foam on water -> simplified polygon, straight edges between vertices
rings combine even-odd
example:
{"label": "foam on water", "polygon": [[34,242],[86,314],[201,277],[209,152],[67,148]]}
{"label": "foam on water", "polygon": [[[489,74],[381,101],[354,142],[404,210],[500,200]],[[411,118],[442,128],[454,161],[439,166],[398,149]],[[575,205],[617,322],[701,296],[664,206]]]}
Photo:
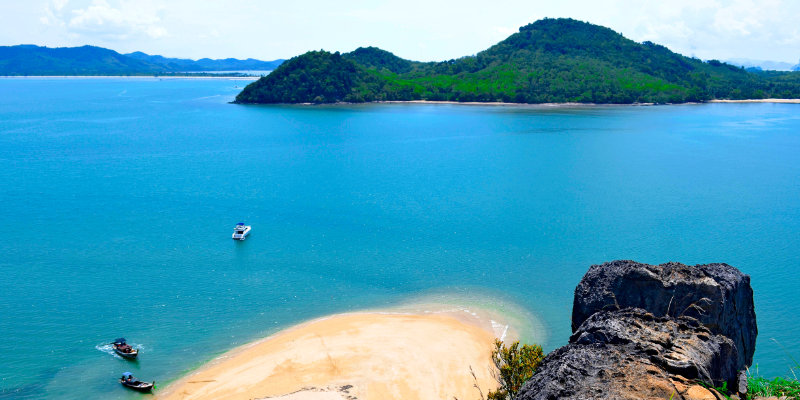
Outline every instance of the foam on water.
{"label": "foam on water", "polygon": [[474,288],[443,288],[411,296],[405,299],[398,305],[390,306],[391,310],[406,312],[437,314],[447,314],[461,319],[466,322],[478,325],[493,332],[499,340],[520,340],[527,343],[547,343],[549,333],[539,317],[513,301],[503,294],[485,289]]}

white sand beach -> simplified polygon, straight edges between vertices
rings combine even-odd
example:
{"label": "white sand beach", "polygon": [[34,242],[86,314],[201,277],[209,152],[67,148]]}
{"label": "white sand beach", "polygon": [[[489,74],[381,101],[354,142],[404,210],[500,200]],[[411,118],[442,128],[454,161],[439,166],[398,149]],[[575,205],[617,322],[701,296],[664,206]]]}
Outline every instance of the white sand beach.
{"label": "white sand beach", "polygon": [[711,100],[708,102],[717,103],[775,103],[796,104],[800,104],[800,99],[779,99],[771,98],[769,99],[761,99],[739,100]]}
{"label": "white sand beach", "polygon": [[480,397],[479,388],[484,395],[498,384],[492,376],[491,351],[496,334],[479,323],[472,323],[463,317],[445,314],[415,314],[366,312],[338,315],[305,323],[254,343],[232,350],[166,388],[156,398],[165,400],[244,399],[276,398],[287,400],[391,399],[471,399]]}

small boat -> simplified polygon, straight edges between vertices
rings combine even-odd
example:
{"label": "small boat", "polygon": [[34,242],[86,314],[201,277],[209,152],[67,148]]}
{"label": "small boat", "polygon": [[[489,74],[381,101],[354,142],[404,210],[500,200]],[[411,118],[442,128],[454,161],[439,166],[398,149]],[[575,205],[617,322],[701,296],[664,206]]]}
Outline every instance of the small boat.
{"label": "small boat", "polygon": [[125,372],[119,380],[122,385],[133,390],[146,393],[152,391],[155,385],[155,381],[151,382],[143,382],[138,380],[129,372]]}
{"label": "small boat", "polygon": [[124,358],[129,359],[136,359],[138,355],[138,350],[133,348],[127,344],[125,338],[117,338],[111,343],[114,350],[117,354]]}
{"label": "small boat", "polygon": [[247,225],[246,226],[243,222],[239,222],[234,229],[234,234],[233,232],[232,238],[235,240],[245,240],[247,235],[249,234],[251,230],[251,226]]}

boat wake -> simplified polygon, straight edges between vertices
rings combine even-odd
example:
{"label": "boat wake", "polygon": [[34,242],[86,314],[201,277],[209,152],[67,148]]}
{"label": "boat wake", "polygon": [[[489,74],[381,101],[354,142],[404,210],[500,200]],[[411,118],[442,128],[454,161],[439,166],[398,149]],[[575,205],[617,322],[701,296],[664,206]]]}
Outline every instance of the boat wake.
{"label": "boat wake", "polygon": [[[96,349],[104,353],[110,354],[115,358],[122,360],[126,360],[116,353],[110,343],[102,343],[104,344],[99,344],[95,346]],[[129,343],[133,349],[141,351],[145,347],[140,344]]]}

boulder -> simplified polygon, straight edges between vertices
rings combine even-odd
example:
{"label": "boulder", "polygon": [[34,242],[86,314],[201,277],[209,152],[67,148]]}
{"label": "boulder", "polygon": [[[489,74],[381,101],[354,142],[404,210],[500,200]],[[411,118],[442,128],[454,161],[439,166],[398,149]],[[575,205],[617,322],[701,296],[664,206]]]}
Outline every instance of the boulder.
{"label": "boulder", "polygon": [[607,310],[618,310],[632,307],[644,309],[655,316],[686,317],[694,318],[714,334],[721,334],[731,339],[736,347],[737,369],[742,370],[752,364],[757,332],[752,290],[749,277],[730,265],[720,263],[691,266],[678,263],[668,263],[656,266],[630,261],[616,261],[592,266],[575,290],[572,319],[573,332],[594,313]]}
{"label": "boulder", "polygon": [[553,399],[723,399],[722,395],[710,387],[726,386],[734,394],[743,395],[747,389],[741,372],[752,363],[757,329],[749,277],[727,264],[710,264],[691,267],[676,262],[655,266],[629,261],[615,261],[605,264],[592,266],[575,290],[571,336],[568,344],[547,355],[535,374],[523,387],[516,398],[528,400]]}
{"label": "boulder", "polygon": [[690,399],[715,398],[715,392],[697,384],[702,381],[717,388],[725,382],[736,382],[735,347],[730,338],[709,331],[691,317],[657,317],[641,309],[599,312],[588,318],[570,338],[569,344],[549,354],[543,361],[534,377],[526,383],[517,398],[528,400],[559,399],[633,399],[656,398]]}

